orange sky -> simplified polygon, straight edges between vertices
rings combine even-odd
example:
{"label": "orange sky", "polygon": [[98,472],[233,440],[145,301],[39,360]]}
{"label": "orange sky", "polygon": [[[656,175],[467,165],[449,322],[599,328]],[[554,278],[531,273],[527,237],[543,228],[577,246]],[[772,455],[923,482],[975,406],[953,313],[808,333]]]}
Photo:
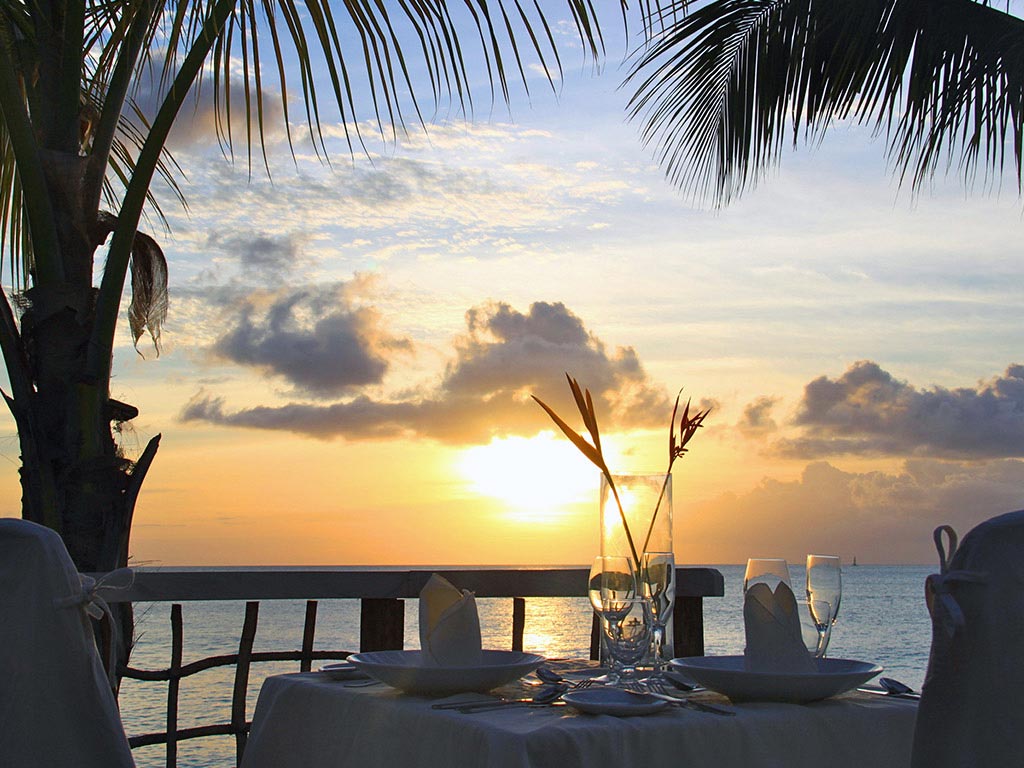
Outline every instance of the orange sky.
{"label": "orange sky", "polygon": [[[134,562],[166,565],[587,563],[597,550],[597,472],[559,435],[528,395],[537,394],[571,417],[565,371],[593,390],[618,471],[662,471],[671,403],[679,387],[714,410],[675,473],[675,544],[679,563],[739,563],[751,556],[781,556],[799,563],[810,550],[871,562],[934,562],[930,531],[944,522],[965,530],[993,514],[1024,507],[1024,370],[1021,352],[1024,220],[1017,197],[974,194],[941,179],[915,200],[892,184],[880,144],[858,127],[837,125],[820,147],[785,154],[780,170],[722,211],[702,209],[672,189],[626,119],[620,69],[610,65],[598,77],[572,66],[556,98],[544,89],[468,124],[441,116],[423,133],[414,129],[350,162],[341,127],[325,121],[325,134],[340,163],[320,164],[299,136],[294,162],[282,131],[267,135],[274,182],[223,161],[204,104],[172,139],[191,212],[166,204],[172,234],[156,232],[169,260],[171,304],[161,359],[121,337],[115,356],[114,396],[141,408],[125,446],[133,457],[154,433],[164,438],[139,500],[132,541]],[[18,514],[17,441],[8,417],[1,445],[0,508]]]}

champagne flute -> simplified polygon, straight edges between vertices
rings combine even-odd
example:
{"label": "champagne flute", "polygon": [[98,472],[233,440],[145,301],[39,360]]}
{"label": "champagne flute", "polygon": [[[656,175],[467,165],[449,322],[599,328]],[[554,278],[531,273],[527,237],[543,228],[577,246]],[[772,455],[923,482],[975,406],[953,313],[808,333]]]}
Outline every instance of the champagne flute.
{"label": "champagne flute", "polygon": [[745,594],[749,587],[756,583],[766,583],[773,592],[780,583],[784,583],[791,588],[791,582],[788,567],[786,560],[777,558],[753,558],[748,560],[744,578],[743,590]]}
{"label": "champagne flute", "polygon": [[675,566],[673,552],[648,551],[643,553],[641,566],[640,583],[643,597],[649,599],[652,616],[652,633],[653,647],[652,662],[655,675],[663,671],[667,663],[663,650],[666,626],[674,606],[675,588]]}
{"label": "champagne flute", "polygon": [[[829,632],[824,637],[824,644],[819,655],[823,657],[831,634],[831,627],[835,625],[840,605],[842,592],[841,583],[841,565],[840,558],[836,556],[809,554],[807,558],[806,575],[806,593],[809,605],[813,602],[822,601],[830,605],[829,616]],[[819,623],[820,616],[814,616],[815,625]]]}

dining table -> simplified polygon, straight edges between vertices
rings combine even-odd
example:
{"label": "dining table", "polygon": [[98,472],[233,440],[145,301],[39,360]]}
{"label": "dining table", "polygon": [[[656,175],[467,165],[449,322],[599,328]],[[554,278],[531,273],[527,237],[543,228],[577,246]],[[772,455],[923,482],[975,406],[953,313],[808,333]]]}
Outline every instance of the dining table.
{"label": "dining table", "polygon": [[[243,768],[443,768],[594,768],[598,766],[662,766],[732,768],[905,768],[909,765],[917,705],[914,699],[854,691],[811,703],[735,702],[708,690],[688,695],[693,701],[710,705],[710,709],[670,706],[648,715],[625,717],[581,712],[559,701],[552,705],[508,705],[468,713],[444,706],[461,702],[527,698],[542,688],[533,674],[486,694],[464,693],[446,696],[410,695],[383,684],[364,680],[337,680],[322,671],[269,676],[262,685],[242,763]],[[583,664],[565,660],[547,665],[563,672]]]}

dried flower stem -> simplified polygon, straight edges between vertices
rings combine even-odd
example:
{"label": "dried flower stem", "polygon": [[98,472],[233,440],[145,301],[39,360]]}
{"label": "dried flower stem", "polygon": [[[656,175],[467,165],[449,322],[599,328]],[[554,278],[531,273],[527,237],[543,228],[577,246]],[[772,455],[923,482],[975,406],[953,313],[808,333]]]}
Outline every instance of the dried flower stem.
{"label": "dried flower stem", "polygon": [[[575,402],[593,443],[589,443],[582,435],[574,430],[547,405],[534,395],[533,399],[538,403],[561,430],[585,456],[601,470],[609,485],[616,503],[638,575],[641,567],[640,554],[636,548],[614,480],[603,456],[595,410],[589,390],[582,390],[577,381],[566,374]],[[674,461],[686,453],[686,445],[702,425],[711,408],[698,412],[691,418],[689,414],[690,404],[688,399],[679,423],[679,438],[677,443],[675,431],[675,421],[682,390],[677,395],[670,423],[669,456],[665,479],[644,540],[643,552],[649,543],[661,504],[666,492]]]}
{"label": "dried flower stem", "polygon": [[611,473],[604,459],[600,444],[600,436],[592,400],[589,390],[582,391],[577,381],[566,374],[573,395],[586,427],[593,441],[593,446],[563,420],[547,405],[535,396],[531,396],[548,414],[556,424],[587,458],[599,468],[607,480],[614,496],[634,562],[639,572],[641,562],[632,537],[621,501]]}
{"label": "dried flower stem", "polygon": [[690,405],[689,398],[679,422],[680,426],[679,442],[677,443],[675,433],[675,420],[682,392],[682,388],[677,395],[670,421],[669,452],[668,465],[662,487],[644,542],[643,551],[647,551],[647,546],[650,540],[661,504],[666,492],[675,459],[684,455],[687,451],[686,446],[689,441],[703,424],[704,419],[710,412],[710,408],[697,412],[691,419],[689,415]]}

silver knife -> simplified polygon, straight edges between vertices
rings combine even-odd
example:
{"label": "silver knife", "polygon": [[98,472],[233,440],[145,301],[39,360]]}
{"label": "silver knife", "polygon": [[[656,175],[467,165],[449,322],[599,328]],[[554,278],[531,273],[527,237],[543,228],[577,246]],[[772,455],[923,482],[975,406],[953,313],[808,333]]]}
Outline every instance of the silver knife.
{"label": "silver knife", "polygon": [[915,700],[920,700],[920,694],[916,692],[906,693],[890,693],[880,688],[858,687],[856,691],[860,692],[884,696],[890,698],[895,698]]}

